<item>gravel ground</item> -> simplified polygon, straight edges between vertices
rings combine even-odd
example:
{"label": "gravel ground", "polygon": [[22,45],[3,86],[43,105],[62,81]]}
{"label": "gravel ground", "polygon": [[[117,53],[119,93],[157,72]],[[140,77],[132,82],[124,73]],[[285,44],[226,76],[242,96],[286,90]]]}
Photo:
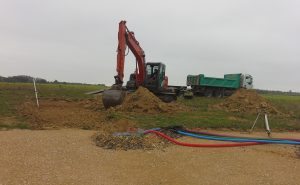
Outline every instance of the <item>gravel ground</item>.
{"label": "gravel ground", "polygon": [[[127,151],[122,151],[108,150],[98,147],[92,142],[91,137],[95,132],[83,130],[66,129],[64,130],[44,130],[38,131],[22,130],[0,131],[0,185],[47,184],[59,185],[76,184],[86,184],[90,185],[97,184],[190,184],[211,184],[215,185],[222,184],[277,184],[288,185],[299,184],[300,180],[300,158],[296,155],[297,148],[293,146],[265,145],[247,147],[229,148],[191,148],[176,146],[171,146],[163,150],[155,150],[145,151],[141,150]],[[282,137],[286,136],[300,138],[300,133],[278,133],[273,136]],[[195,139],[183,138],[184,141],[196,142],[200,141]]]}

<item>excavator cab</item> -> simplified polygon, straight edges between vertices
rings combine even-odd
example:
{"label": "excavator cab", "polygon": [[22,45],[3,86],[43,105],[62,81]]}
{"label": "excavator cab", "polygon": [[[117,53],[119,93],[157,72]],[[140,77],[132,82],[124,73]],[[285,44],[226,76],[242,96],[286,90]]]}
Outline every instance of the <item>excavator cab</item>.
{"label": "excavator cab", "polygon": [[163,87],[163,82],[165,78],[165,68],[166,68],[165,64],[161,63],[147,63],[146,66],[146,70],[144,86],[148,89],[153,92],[157,92],[162,91]]}

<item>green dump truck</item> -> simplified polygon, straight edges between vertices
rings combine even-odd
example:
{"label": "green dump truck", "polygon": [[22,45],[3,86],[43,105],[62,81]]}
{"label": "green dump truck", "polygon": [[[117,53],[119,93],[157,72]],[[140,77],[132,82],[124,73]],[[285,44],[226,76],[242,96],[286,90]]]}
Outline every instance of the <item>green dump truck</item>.
{"label": "green dump truck", "polygon": [[237,89],[241,88],[252,89],[253,87],[253,79],[251,75],[238,73],[239,74],[225,74],[224,77],[225,78],[207,77],[203,74],[195,75],[188,75],[187,78],[186,84],[191,87],[191,90],[195,96],[196,95],[211,97],[211,96],[218,97],[228,96],[234,93]]}

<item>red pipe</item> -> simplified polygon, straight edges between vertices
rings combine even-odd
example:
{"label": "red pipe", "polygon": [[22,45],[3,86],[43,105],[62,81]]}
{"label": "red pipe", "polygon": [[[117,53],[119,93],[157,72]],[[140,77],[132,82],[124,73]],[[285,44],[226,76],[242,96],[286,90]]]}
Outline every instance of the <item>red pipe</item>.
{"label": "red pipe", "polygon": [[164,134],[164,133],[153,130],[148,130],[150,131],[147,131],[143,134],[153,133],[161,137],[166,139],[171,142],[177,145],[191,147],[233,147],[246,146],[257,145],[264,144],[266,143],[249,142],[239,143],[221,144],[196,144],[190,143],[180,142]]}

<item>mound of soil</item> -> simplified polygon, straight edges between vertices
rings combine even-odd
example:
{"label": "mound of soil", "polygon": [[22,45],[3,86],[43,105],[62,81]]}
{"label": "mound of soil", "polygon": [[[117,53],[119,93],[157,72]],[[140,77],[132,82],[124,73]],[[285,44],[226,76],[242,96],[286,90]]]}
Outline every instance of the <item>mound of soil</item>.
{"label": "mound of soil", "polygon": [[94,95],[94,98],[84,100],[80,100],[79,103],[80,104],[85,108],[90,110],[97,111],[104,111],[106,110],[102,102],[102,95]]}
{"label": "mound of soil", "polygon": [[167,142],[151,134],[147,135],[136,135],[124,136],[114,135],[110,133],[104,132],[99,132],[94,136],[94,140],[97,146],[102,147],[106,149],[114,149],[129,150],[142,149],[146,150],[153,149],[161,149],[165,148],[168,144]]}
{"label": "mound of soil", "polygon": [[135,92],[127,95],[122,105],[116,107],[115,110],[120,111],[126,112],[145,113],[158,113],[165,112],[163,113],[170,112],[175,112],[182,108],[175,103],[166,103],[161,101],[160,99],[147,89],[143,87],[139,87]]}
{"label": "mound of soil", "polygon": [[91,110],[95,107],[90,102],[94,100],[84,100],[78,102],[74,101],[47,99],[40,99],[40,108],[37,108],[35,103],[33,101],[25,103],[19,107],[19,111],[21,115],[27,118],[29,126],[33,129],[58,128],[71,128],[96,129],[101,127],[106,118],[105,113],[98,111]]}
{"label": "mound of soil", "polygon": [[241,89],[237,91],[233,94],[233,95],[229,97],[223,102],[219,104],[214,106],[215,108],[224,109],[227,111],[232,112],[241,112],[254,113],[265,112],[269,114],[275,114],[273,115],[281,114],[283,114],[279,111],[273,106],[265,99],[261,96],[254,90],[251,90]]}

